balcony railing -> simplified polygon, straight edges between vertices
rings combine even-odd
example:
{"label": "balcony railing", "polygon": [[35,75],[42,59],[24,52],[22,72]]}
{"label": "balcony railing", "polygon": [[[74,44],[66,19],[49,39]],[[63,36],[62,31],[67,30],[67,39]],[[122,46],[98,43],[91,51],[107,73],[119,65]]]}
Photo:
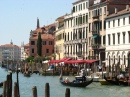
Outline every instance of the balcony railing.
{"label": "balcony railing", "polygon": [[96,30],[92,30],[92,34],[99,34],[100,31],[97,29]]}
{"label": "balcony railing", "polygon": [[100,45],[101,44],[92,44],[92,48],[95,49],[99,49]]}

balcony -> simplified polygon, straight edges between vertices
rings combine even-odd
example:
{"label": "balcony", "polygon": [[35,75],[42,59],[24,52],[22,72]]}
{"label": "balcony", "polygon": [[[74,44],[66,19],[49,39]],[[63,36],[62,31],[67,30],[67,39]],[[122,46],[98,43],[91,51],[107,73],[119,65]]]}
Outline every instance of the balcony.
{"label": "balcony", "polygon": [[92,49],[99,49],[100,45],[101,44],[92,44]]}
{"label": "balcony", "polygon": [[92,34],[100,34],[100,31],[98,29],[94,29],[93,31],[92,29]]}
{"label": "balcony", "polygon": [[96,14],[91,17],[94,19],[99,19],[99,15],[97,14]]}

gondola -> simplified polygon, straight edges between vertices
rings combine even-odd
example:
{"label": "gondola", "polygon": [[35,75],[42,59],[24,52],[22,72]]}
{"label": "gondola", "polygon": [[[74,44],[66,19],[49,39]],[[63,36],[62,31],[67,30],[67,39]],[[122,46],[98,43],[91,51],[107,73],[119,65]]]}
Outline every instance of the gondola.
{"label": "gondola", "polygon": [[4,86],[3,85],[3,82],[0,82],[0,87]]}
{"label": "gondola", "polygon": [[108,82],[113,85],[120,85],[118,80],[115,78],[116,79],[111,79],[107,78],[104,74],[104,79]]}
{"label": "gondola", "polygon": [[62,73],[61,74],[59,80],[62,85],[74,87],[85,87],[92,83],[93,81],[93,79],[92,79],[88,81],[81,81],[77,79],[73,80],[75,81],[69,82],[71,81],[67,82],[66,82],[63,80]]}
{"label": "gondola", "polygon": [[30,77],[32,75],[29,73],[24,73],[25,78],[26,77]]}

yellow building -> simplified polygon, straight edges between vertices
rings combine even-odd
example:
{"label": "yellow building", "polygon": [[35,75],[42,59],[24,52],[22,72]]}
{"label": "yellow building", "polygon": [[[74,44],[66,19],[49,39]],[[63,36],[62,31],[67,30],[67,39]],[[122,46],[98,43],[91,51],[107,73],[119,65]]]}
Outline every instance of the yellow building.
{"label": "yellow building", "polygon": [[59,60],[63,58],[64,56],[64,45],[63,47],[64,43],[64,16],[60,16],[62,17],[58,17],[56,20],[56,25],[55,38],[56,38],[55,41],[55,48],[56,60]]}

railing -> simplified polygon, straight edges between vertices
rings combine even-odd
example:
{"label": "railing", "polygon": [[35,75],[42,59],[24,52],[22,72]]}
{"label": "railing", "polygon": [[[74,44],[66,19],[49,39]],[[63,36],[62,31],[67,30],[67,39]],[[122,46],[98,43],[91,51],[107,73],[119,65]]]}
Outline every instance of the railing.
{"label": "railing", "polygon": [[94,49],[98,49],[100,46],[100,44],[92,44],[92,48]]}
{"label": "railing", "polygon": [[92,30],[92,34],[99,34],[99,30],[97,28],[96,30]]}

